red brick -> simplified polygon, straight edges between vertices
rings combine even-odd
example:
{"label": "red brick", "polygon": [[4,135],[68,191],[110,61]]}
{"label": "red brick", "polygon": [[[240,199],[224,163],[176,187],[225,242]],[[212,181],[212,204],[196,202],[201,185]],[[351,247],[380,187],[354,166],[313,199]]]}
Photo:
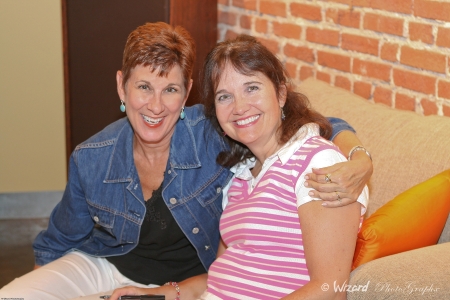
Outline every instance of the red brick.
{"label": "red brick", "polygon": [[419,0],[414,0],[414,15],[417,16],[430,19],[435,19],[445,21],[450,21],[450,2],[446,1],[441,1]]}
{"label": "red brick", "polygon": [[284,54],[289,57],[295,58],[306,62],[311,63],[315,61],[315,58],[313,50],[309,48],[302,46],[295,46],[289,43],[285,45],[284,50]]}
{"label": "red brick", "polygon": [[345,89],[350,91],[351,89],[351,83],[349,79],[343,76],[339,76],[338,74],[335,79],[335,86]]}
{"label": "red brick", "polygon": [[232,5],[238,7],[250,10],[252,10],[256,11],[257,7],[257,1],[255,0],[233,0]]}
{"label": "red brick", "polygon": [[450,83],[449,81],[445,81],[439,80],[438,83],[438,97],[450,99]]}
{"label": "red brick", "polygon": [[424,43],[431,44],[432,44],[434,39],[432,31],[433,27],[431,25],[427,24],[419,23],[415,23],[411,22],[410,24],[409,22],[409,36],[410,40],[415,41],[420,41]]}
{"label": "red brick", "polygon": [[399,36],[403,36],[403,26],[404,20],[399,18],[395,18],[371,13],[367,13],[364,17],[364,25],[363,25],[365,29],[372,30],[378,32],[386,33]]}
{"label": "red brick", "polygon": [[301,32],[302,30],[301,26],[296,25],[291,23],[285,23],[273,22],[273,31],[275,35],[295,39],[300,39]]}
{"label": "red brick", "polygon": [[446,69],[446,55],[426,50],[421,50],[412,48],[408,46],[403,46],[401,49],[401,54],[400,63],[411,66],[416,68],[429,70],[441,73],[445,73]]}
{"label": "red brick", "polygon": [[437,115],[438,111],[438,108],[435,102],[429,100],[429,99],[424,98],[422,99],[421,99],[420,103],[423,109],[423,112],[425,116],[430,115]]}
{"label": "red brick", "polygon": [[278,54],[279,50],[279,43],[276,41],[262,38],[258,38],[258,42],[259,41],[266,47],[274,54]]}
{"label": "red brick", "polygon": [[436,78],[434,77],[423,75],[418,73],[414,73],[406,70],[394,69],[393,76],[395,85],[426,94],[434,95],[435,91]]}
{"label": "red brick", "polygon": [[402,13],[407,14],[411,14],[413,6],[413,0],[353,0],[352,2],[353,6],[357,6],[370,7],[376,9]]}
{"label": "red brick", "polygon": [[436,44],[437,46],[450,48],[450,28],[439,27],[438,30]]}
{"label": "red brick", "polygon": [[314,75],[314,69],[311,67],[306,66],[302,66],[300,69],[300,80],[304,80],[310,77],[313,77]]}
{"label": "red brick", "polygon": [[258,19],[255,20],[255,28],[256,32],[261,33],[267,33],[268,29],[268,22],[267,20],[258,18]]}
{"label": "red brick", "polygon": [[225,40],[228,40],[236,38],[238,35],[239,34],[231,30],[227,30],[225,34]]}
{"label": "red brick", "polygon": [[285,68],[290,78],[295,79],[296,77],[297,67],[298,65],[296,64],[287,62],[285,65]]}
{"label": "red brick", "polygon": [[266,14],[284,17],[286,17],[286,5],[284,1],[278,0],[280,1],[272,0],[265,1],[261,0],[260,5],[260,12]]}
{"label": "red brick", "polygon": [[388,89],[381,87],[375,87],[373,98],[376,103],[382,103],[390,107],[392,106],[392,91]]}
{"label": "red brick", "polygon": [[326,12],[326,17],[327,21],[330,19],[336,24],[348,27],[357,28],[361,27],[360,26],[360,22],[361,16],[360,12],[359,12],[352,10],[344,10],[333,8],[332,9],[328,9]]}
{"label": "red brick", "polygon": [[329,83],[330,83],[331,79],[329,74],[324,72],[318,71],[317,70],[316,79]]}
{"label": "red brick", "polygon": [[240,24],[241,28],[246,29],[251,29],[252,19],[253,18],[247,15],[242,15],[240,18]]}
{"label": "red brick", "polygon": [[403,110],[411,111],[415,111],[415,100],[414,98],[403,94],[397,93],[395,97],[395,108]]}
{"label": "red brick", "polygon": [[339,54],[321,51],[318,51],[317,56],[318,56],[317,60],[319,64],[320,65],[347,72],[350,72],[350,57]]}
{"label": "red brick", "polygon": [[342,49],[351,50],[378,56],[378,50],[379,40],[377,39],[361,36],[350,34],[343,34],[342,37]]}
{"label": "red brick", "polygon": [[383,60],[387,60],[392,62],[396,62],[398,61],[397,57],[399,46],[396,44],[388,43],[384,43],[381,48],[381,51],[380,56]]}
{"label": "red brick", "polygon": [[345,4],[350,5],[352,4],[353,0],[326,0],[326,2],[333,2]]}
{"label": "red brick", "polygon": [[353,62],[353,73],[378,79],[388,82],[390,80],[391,66],[389,65],[358,59],[355,58]]}
{"label": "red brick", "polygon": [[311,42],[316,43],[334,46],[338,46],[339,42],[339,31],[326,29],[321,29],[310,27],[308,27],[306,33],[306,40]]}
{"label": "red brick", "polygon": [[369,99],[371,96],[371,91],[372,85],[368,83],[364,82],[356,82],[354,83],[353,92],[356,94],[364,98]]}
{"label": "red brick", "polygon": [[322,19],[321,12],[321,8],[320,6],[301,3],[293,3],[290,5],[290,9],[292,16],[297,17],[303,18],[309,20],[317,21],[321,21]]}
{"label": "red brick", "polygon": [[236,14],[222,11],[219,14],[218,18],[218,22],[220,23],[224,23],[230,25],[236,25],[237,18]]}
{"label": "red brick", "polygon": [[448,106],[444,104],[443,107],[443,115],[449,117],[450,117],[450,106]]}

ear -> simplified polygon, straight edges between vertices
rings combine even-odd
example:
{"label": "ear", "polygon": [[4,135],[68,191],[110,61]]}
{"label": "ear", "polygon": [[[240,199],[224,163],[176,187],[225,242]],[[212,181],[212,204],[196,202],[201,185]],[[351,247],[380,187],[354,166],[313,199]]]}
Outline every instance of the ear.
{"label": "ear", "polygon": [[189,95],[192,88],[193,82],[193,81],[194,80],[190,79],[186,93],[185,97],[183,101],[183,105],[182,106],[184,107]]}
{"label": "ear", "polygon": [[116,75],[117,89],[119,97],[122,100],[124,100],[125,96],[125,92],[122,82],[123,84],[123,75],[121,71],[119,71],[121,70],[117,71]]}
{"label": "ear", "polygon": [[279,88],[279,97],[278,102],[279,100],[279,106],[283,108],[286,102],[287,94],[287,88],[286,84],[281,84]]}

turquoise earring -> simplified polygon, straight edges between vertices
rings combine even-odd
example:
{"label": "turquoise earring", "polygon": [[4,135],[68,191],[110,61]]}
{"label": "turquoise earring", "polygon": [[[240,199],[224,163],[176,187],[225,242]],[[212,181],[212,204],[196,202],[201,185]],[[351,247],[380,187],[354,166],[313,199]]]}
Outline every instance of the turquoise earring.
{"label": "turquoise earring", "polygon": [[184,107],[182,107],[182,109],[180,113],[180,118],[182,121],[185,117]]}
{"label": "turquoise earring", "polygon": [[120,108],[121,112],[125,112],[126,110],[125,104],[124,103],[122,99],[121,102]]}

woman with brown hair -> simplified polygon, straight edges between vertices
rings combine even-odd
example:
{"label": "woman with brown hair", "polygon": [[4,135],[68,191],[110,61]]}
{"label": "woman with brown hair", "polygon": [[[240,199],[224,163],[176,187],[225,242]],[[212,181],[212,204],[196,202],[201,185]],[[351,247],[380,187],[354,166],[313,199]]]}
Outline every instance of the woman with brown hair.
{"label": "woman with brown hair", "polygon": [[[357,202],[332,210],[324,208],[318,199],[309,195],[310,189],[304,186],[304,174],[311,172],[312,168],[322,168],[346,160],[337,147],[324,138],[331,136],[331,127],[327,119],[311,109],[307,98],[294,90],[281,62],[265,47],[254,38],[246,35],[240,35],[236,39],[219,43],[206,58],[201,86],[205,103],[205,113],[212,121],[218,132],[224,132],[230,148],[219,155],[218,162],[225,167],[231,167],[234,177],[224,190],[225,208],[220,221],[221,242],[217,259],[208,270],[208,289],[201,299],[346,299],[346,292],[332,287],[344,286],[349,277],[358,228],[368,202],[367,188],[360,196]],[[324,290],[324,284],[331,288]],[[341,193],[335,192],[337,199]]]}

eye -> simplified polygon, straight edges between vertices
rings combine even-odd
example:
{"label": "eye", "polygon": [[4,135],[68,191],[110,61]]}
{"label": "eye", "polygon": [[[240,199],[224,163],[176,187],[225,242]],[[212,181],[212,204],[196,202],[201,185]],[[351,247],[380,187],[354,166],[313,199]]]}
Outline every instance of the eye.
{"label": "eye", "polygon": [[173,87],[168,87],[166,90],[167,92],[171,93],[175,93],[179,90]]}
{"label": "eye", "polygon": [[218,95],[216,98],[216,102],[221,103],[226,102],[231,100],[231,95],[227,94],[221,94],[223,95]]}
{"label": "eye", "polygon": [[247,89],[249,92],[253,92],[259,90],[259,87],[255,85],[252,85],[247,88]]}
{"label": "eye", "polygon": [[138,85],[138,89],[147,90],[149,90],[149,86],[146,84],[140,84],[142,85]]}

